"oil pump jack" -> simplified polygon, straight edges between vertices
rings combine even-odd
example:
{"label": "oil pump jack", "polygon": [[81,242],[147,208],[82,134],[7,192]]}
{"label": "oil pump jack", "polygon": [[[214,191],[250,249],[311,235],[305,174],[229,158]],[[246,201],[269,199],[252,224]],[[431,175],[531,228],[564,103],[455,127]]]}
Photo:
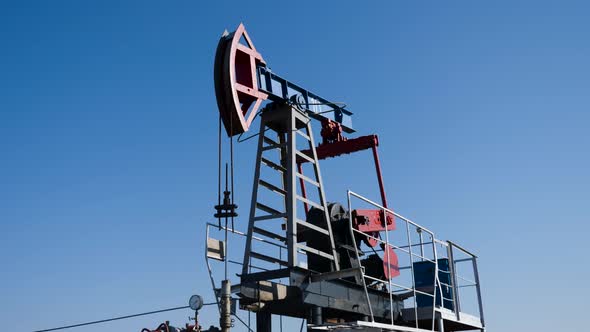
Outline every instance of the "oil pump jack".
{"label": "oil pump jack", "polygon": [[[387,201],[378,154],[378,135],[353,137],[352,113],[340,103],[330,101],[272,72],[246,31],[242,23],[233,33],[225,32],[219,41],[215,57],[214,74],[215,90],[221,123],[231,141],[233,154],[233,138],[249,131],[256,118],[260,118],[258,132],[249,136],[258,140],[251,202],[246,231],[240,232],[234,227],[233,220],[238,214],[233,199],[233,164],[231,175],[232,188],[226,189],[216,208],[217,223],[207,223],[207,262],[220,314],[221,330],[228,331],[233,325],[232,315],[239,309],[256,314],[256,332],[270,332],[272,328],[272,315],[278,315],[306,319],[308,330],[322,329],[335,330],[442,331],[485,330],[479,279],[476,256],[454,242],[437,240],[432,231],[394,212]],[[349,190],[346,203],[328,202],[319,162],[328,158],[337,158],[371,149],[381,201],[377,203]],[[245,247],[241,261],[230,260],[228,250],[228,235],[241,236]],[[212,271],[213,262],[225,262],[226,273],[220,287]],[[475,312],[468,312],[463,300],[466,288],[474,291]],[[227,273],[227,262],[239,265],[238,280],[232,283]],[[321,142],[316,146],[312,124],[321,124]],[[225,232],[224,240],[220,240],[211,234],[215,231]],[[459,274],[467,264],[470,279]]]}

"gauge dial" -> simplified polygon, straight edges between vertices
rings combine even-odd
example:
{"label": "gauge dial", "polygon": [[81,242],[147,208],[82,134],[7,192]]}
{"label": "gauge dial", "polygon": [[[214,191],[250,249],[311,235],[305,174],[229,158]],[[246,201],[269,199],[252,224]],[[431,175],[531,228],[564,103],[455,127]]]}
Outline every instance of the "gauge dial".
{"label": "gauge dial", "polygon": [[189,305],[192,310],[198,310],[202,308],[203,304],[203,300],[201,296],[197,295],[194,295],[190,297],[189,301]]}

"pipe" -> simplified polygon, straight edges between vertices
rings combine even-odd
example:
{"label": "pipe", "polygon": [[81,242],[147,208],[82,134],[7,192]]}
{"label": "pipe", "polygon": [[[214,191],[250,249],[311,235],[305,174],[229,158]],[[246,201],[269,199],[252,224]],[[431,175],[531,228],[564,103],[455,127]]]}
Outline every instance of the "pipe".
{"label": "pipe", "polygon": [[221,287],[221,303],[220,324],[222,332],[229,332],[232,326],[231,311],[231,282],[228,280],[223,280]]}

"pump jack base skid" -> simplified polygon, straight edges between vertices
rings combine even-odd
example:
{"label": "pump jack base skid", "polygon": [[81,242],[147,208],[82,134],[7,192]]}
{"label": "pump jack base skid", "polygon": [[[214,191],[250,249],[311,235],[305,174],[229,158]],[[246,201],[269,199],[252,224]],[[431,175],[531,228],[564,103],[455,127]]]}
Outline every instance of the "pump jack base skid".
{"label": "pump jack base skid", "polygon": [[[348,331],[379,332],[387,331],[396,332],[423,332],[432,331],[431,326],[431,317],[432,307],[426,307],[418,309],[418,316],[421,321],[419,324],[420,328],[405,326],[392,325],[384,323],[365,321],[352,322],[341,324],[308,325],[308,331],[319,331],[342,332]],[[434,331],[440,331],[438,324],[440,318],[442,318],[444,327],[443,331],[468,331],[477,330],[484,331],[477,318],[472,316],[471,320],[465,314],[461,314],[462,323],[457,321],[453,312],[444,308],[436,308],[436,323]],[[414,315],[414,309],[403,309],[403,315]],[[415,322],[409,323],[415,326]]]}
{"label": "pump jack base skid", "polygon": [[[341,278],[354,277],[354,269],[312,275],[309,270],[297,267],[253,273],[241,276],[242,281],[240,285],[236,285],[231,291],[239,294],[241,308],[255,312],[264,311],[279,315],[309,319],[310,311],[315,307],[321,307],[324,321],[338,321],[347,323],[321,324],[308,324],[308,331],[317,330],[344,331],[353,329],[357,331],[393,331],[416,332],[431,331],[433,307],[424,307],[415,312],[413,308],[403,309],[402,301],[393,301],[394,305],[400,306],[394,312],[401,311],[406,325],[390,325],[389,293],[373,289],[367,289],[376,322],[370,322],[370,312],[363,287]],[[442,317],[445,331],[481,330],[482,327],[477,318],[462,313],[459,321],[454,312],[444,308],[435,308],[435,331],[439,331],[438,323]],[[276,281],[284,278],[289,280],[289,284],[282,284]],[[417,313],[419,328],[414,328]],[[393,319],[398,320],[400,316]]]}
{"label": "pump jack base skid", "polygon": [[308,331],[314,331],[347,332],[351,331],[360,332],[380,332],[384,331],[397,332],[433,332],[429,328],[428,330],[411,327],[393,325],[363,321],[357,321],[341,324],[332,324],[312,325],[308,325]]}
{"label": "pump jack base skid", "polygon": [[[274,314],[302,318],[308,318],[311,310],[318,307],[322,308],[321,314],[324,320],[336,320],[340,321],[363,320],[370,316],[370,311],[366,299],[366,293],[362,286],[350,281],[336,278],[346,278],[354,274],[352,270],[344,270],[339,273],[328,273],[311,275],[310,271],[299,267],[294,267],[243,275],[239,292],[241,308],[270,311]],[[389,293],[374,289],[369,289],[368,294],[375,317],[385,321],[390,320],[391,312],[389,306],[390,300]],[[289,280],[289,286],[270,280],[284,278]],[[402,303],[395,300],[393,304],[400,307],[393,309],[394,315],[401,310]]]}
{"label": "pump jack base skid", "polygon": [[[481,322],[478,317],[473,316],[462,312],[460,314],[460,321],[455,312],[445,308],[436,307],[435,309],[436,321],[441,318],[444,322],[445,331],[463,331],[482,330],[483,328]],[[431,323],[431,319],[433,308],[431,307],[417,307],[417,313],[419,326],[427,326]],[[412,324],[415,324],[415,313],[413,308],[402,309],[402,315],[405,317],[409,317],[408,319],[412,320]]]}

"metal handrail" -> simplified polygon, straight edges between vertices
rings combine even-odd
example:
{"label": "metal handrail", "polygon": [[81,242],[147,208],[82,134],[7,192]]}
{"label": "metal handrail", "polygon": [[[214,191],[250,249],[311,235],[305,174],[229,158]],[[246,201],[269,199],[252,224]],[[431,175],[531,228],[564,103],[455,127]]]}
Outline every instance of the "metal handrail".
{"label": "metal handrail", "polygon": [[[429,259],[424,256],[419,256],[421,255],[414,254],[409,250],[402,249],[402,247],[397,246],[390,244],[388,245],[394,249],[397,249],[402,251],[408,254],[411,254],[412,256],[421,258],[432,263],[436,263],[434,261]],[[383,241],[382,239],[374,237],[368,234],[353,228],[353,231],[362,234],[362,235],[375,240],[376,241],[387,244],[389,242],[387,241]],[[383,250],[379,250],[380,253]]]}
{"label": "metal handrail", "polygon": [[426,228],[397,213],[392,210],[389,209],[384,207],[379,204],[356,193],[349,190],[348,193],[353,196],[379,208],[389,213],[394,215],[400,219],[401,219],[425,231],[430,234],[434,237],[434,232],[433,232]]}
{"label": "metal handrail", "polygon": [[[389,243],[389,231],[386,226],[384,230],[385,234],[385,240],[367,234],[352,227],[352,213],[349,214],[349,228],[351,236],[354,239],[355,232],[372,239],[390,248],[400,250],[408,254],[410,259],[410,263],[409,267],[412,271],[412,288],[408,287],[392,282],[390,277],[387,281],[367,275],[362,271],[361,273],[362,281],[371,316],[371,321],[375,323],[374,315],[368,293],[366,279],[389,285],[388,291],[390,296],[390,308],[393,308],[392,286],[413,292],[414,299],[419,294],[432,297],[433,302],[431,315],[432,319],[431,327],[433,332],[435,325],[435,311],[436,295],[435,297],[436,286],[433,290],[432,294],[420,291],[416,289],[414,274],[414,256],[430,262],[435,265],[435,271],[438,271],[438,263],[435,242],[435,237],[433,232],[383,206],[349,190],[347,193],[348,201],[348,209],[352,212],[351,196],[370,204],[377,208],[381,209],[385,215],[392,214],[402,221],[406,223],[406,229],[408,245],[401,247]],[[432,248],[434,260],[429,259],[423,253],[422,233],[420,233],[420,239],[421,255],[416,254],[411,251],[413,246],[410,233],[410,225],[414,226],[421,232],[425,232],[429,234],[432,240],[428,243],[432,244]],[[414,312],[416,328],[418,330],[418,309],[416,300],[414,300]],[[360,263],[359,249],[355,246],[355,253]],[[435,273],[433,285],[439,282],[437,273]],[[391,314],[391,327],[395,326],[393,319],[393,314]],[[389,249],[383,255],[389,254]]]}
{"label": "metal handrail", "polygon": [[446,241],[454,247],[460,250],[466,254],[473,257],[474,258],[478,258],[475,254],[466,249],[455,243],[451,241]]}
{"label": "metal handrail", "polygon": [[[461,310],[459,288],[476,287],[479,306],[479,317],[481,324],[485,326],[484,321],[480,287],[475,254],[451,241],[444,241],[436,239],[433,232],[409,219],[362,196],[349,190],[348,195],[348,209],[352,211],[351,197],[361,200],[382,210],[384,214],[392,214],[402,221],[406,223],[406,231],[408,244],[398,246],[389,243],[388,228],[384,229],[385,239],[375,237],[353,228],[351,215],[349,215],[349,223],[351,235],[354,239],[354,234],[358,233],[381,244],[409,255],[410,266],[398,267],[399,270],[411,268],[413,276],[413,263],[415,257],[435,264],[435,293],[437,287],[439,294],[422,292],[416,289],[414,280],[412,277],[412,288],[397,284],[389,280],[384,280],[362,273],[363,285],[371,314],[371,321],[374,321],[373,313],[367,289],[365,279],[384,284],[389,284],[389,294],[406,291],[414,291],[414,298],[418,294],[433,297],[432,330],[434,330],[435,317],[434,312],[439,307],[444,307],[444,302],[453,302],[452,311],[457,315],[457,320],[461,320]],[[457,272],[456,263],[472,261],[475,280],[471,280],[462,276]],[[444,271],[439,268],[438,261],[437,244],[442,245],[447,253],[444,257],[449,260],[449,270]],[[419,244],[412,243],[410,232],[410,225],[416,227],[420,240]],[[454,260],[453,253],[454,248],[471,257]],[[433,259],[427,258],[423,251],[425,245],[432,245]],[[451,275],[451,284],[443,283],[439,278],[439,273]],[[444,297],[442,290],[443,286],[453,288],[452,298]],[[431,237],[432,241],[423,242],[422,232],[426,233]],[[415,318],[417,323],[417,303],[414,301],[414,308]],[[411,250],[415,247],[420,247],[420,254],[416,254]],[[441,300],[440,306],[436,304],[437,295]],[[457,281],[459,279],[468,283],[460,285]],[[389,251],[377,250],[385,255]],[[355,249],[359,262],[358,248]],[[400,288],[394,292],[393,287]]]}
{"label": "metal handrail", "polygon": [[465,278],[461,276],[457,273],[456,274],[457,278],[458,278],[469,283],[473,285],[477,285],[477,283],[476,282],[469,279]]}
{"label": "metal handrail", "polygon": [[[226,230],[231,233],[243,236],[247,236],[247,234],[243,232],[227,227],[223,226],[221,226],[208,222],[207,221],[207,225],[210,226],[217,228],[220,230]],[[285,250],[289,249],[287,247],[287,246],[282,245],[259,237],[253,236],[252,237],[252,238],[258,241],[263,242],[267,244],[275,246]]]}

